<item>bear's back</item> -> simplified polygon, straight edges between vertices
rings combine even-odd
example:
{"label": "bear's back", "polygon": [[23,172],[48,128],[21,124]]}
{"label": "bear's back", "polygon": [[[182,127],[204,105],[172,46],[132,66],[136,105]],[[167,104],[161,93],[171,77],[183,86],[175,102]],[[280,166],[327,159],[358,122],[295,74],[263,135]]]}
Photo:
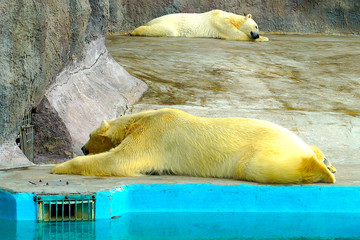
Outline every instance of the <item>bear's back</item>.
{"label": "bear's back", "polygon": [[170,27],[173,31],[177,32],[176,36],[191,37],[207,37],[220,38],[219,34],[216,30],[213,25],[214,22],[218,21],[219,18],[226,18],[230,16],[237,16],[237,15],[223,11],[219,10],[213,10],[208,12],[202,13],[178,13],[165,15],[152,20],[144,25],[146,26],[163,27],[161,26]]}

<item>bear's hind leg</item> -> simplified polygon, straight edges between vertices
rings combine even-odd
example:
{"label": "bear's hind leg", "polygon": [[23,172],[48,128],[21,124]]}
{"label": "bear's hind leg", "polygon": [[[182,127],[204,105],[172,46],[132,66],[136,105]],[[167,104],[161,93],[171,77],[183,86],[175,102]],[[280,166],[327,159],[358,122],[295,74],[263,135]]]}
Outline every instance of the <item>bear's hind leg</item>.
{"label": "bear's hind leg", "polygon": [[174,36],[178,36],[177,32],[170,27],[169,26],[157,24],[158,25],[145,26],[141,26],[137,28],[130,33],[130,35],[135,36],[142,36],[159,37]]}

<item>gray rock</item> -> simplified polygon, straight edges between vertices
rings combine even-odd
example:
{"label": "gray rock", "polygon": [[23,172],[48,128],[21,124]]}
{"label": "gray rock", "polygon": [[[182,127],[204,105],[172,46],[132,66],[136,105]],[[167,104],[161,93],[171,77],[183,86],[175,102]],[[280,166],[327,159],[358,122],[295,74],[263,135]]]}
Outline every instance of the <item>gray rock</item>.
{"label": "gray rock", "polygon": [[[45,96],[37,107],[32,115],[32,122],[34,125],[34,153],[36,162],[46,162],[52,159],[67,159],[72,157],[71,146],[72,142],[71,137],[67,128],[60,116],[46,97]],[[39,160],[42,156],[43,160]],[[51,163],[54,161],[50,161]]]}
{"label": "gray rock", "polygon": [[[88,139],[89,133],[99,125],[103,119],[107,120],[123,115],[134,102],[141,97],[141,93],[146,90],[146,85],[141,81],[132,76],[123,69],[109,54],[105,47],[103,38],[100,38],[88,44],[85,48],[86,54],[84,61],[80,62],[65,69],[57,78],[56,83],[49,88],[43,100],[48,102],[50,108],[54,109],[58,116],[61,123],[67,131],[67,134],[63,134],[62,129],[59,127],[58,137],[64,137],[65,140],[68,134],[71,145],[64,148],[63,144],[56,148],[63,151],[72,152],[78,155],[82,154],[80,149],[85,144]],[[36,134],[41,133],[43,127],[41,122],[34,124],[38,130]],[[44,125],[45,131],[50,126]]]}
{"label": "gray rock", "polygon": [[283,0],[277,1],[255,0],[228,0],[224,1],[206,0],[201,1],[195,0],[150,0],[134,1],[128,0],[124,1],[116,0],[110,1],[110,30],[114,32],[132,30],[136,27],[144,24],[152,19],[166,14],[183,12],[194,13],[204,12],[214,9],[219,9],[243,15],[251,12],[261,31],[272,32],[323,33],[337,33],[360,34],[360,2],[357,0],[346,0],[342,1],[338,0],[319,1],[307,0]]}
{"label": "gray rock", "polygon": [[[98,91],[109,92],[113,103],[102,107],[113,107],[113,109],[107,109],[108,113],[100,111],[77,122],[78,126],[92,118],[94,122],[100,119],[115,115],[123,111],[140,96],[146,87],[136,79],[130,77],[119,65],[115,63],[106,51],[97,47],[90,49],[95,45],[99,47],[104,40],[109,12],[109,0],[80,0],[38,1],[2,0],[0,4],[0,147],[0,168],[22,166],[26,163],[31,164],[17,148],[14,149],[18,128],[24,115],[30,112],[36,108],[35,127],[39,134],[35,136],[36,146],[36,153],[63,156],[67,157],[72,155],[72,150],[82,143],[84,137],[80,140],[74,138],[75,133],[70,131],[82,131],[68,124],[76,122],[76,118],[69,120],[69,114],[74,114],[86,107],[94,107],[96,97],[104,98],[99,92],[93,92],[92,104],[83,104],[75,101],[88,101],[85,92],[81,97],[74,95],[76,88],[72,89],[70,85],[82,84],[83,92],[87,90],[92,91],[89,81],[101,85],[94,88]],[[57,97],[58,102],[52,102],[52,97]],[[65,85],[60,88],[59,80]],[[89,125],[83,130],[88,131]],[[53,90],[49,90],[50,85]],[[39,104],[45,96],[43,102]]]}
{"label": "gray rock", "polygon": [[4,141],[0,146],[0,169],[6,169],[16,167],[25,167],[33,165],[25,156],[21,150],[14,141]]}

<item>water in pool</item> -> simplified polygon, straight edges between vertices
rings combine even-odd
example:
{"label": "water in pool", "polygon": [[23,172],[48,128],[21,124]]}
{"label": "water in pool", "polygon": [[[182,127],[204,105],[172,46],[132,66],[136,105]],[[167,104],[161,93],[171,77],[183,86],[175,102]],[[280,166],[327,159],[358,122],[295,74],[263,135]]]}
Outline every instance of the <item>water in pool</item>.
{"label": "water in pool", "polygon": [[360,239],[360,214],[346,213],[335,213],[329,214],[317,213],[206,213],[130,213],[113,220],[99,220],[92,222],[78,222],[38,223],[30,221],[9,222],[4,220],[0,221],[1,240],[13,239],[15,240],[34,239],[99,239],[103,240],[128,239],[244,239],[252,240],[259,239]]}

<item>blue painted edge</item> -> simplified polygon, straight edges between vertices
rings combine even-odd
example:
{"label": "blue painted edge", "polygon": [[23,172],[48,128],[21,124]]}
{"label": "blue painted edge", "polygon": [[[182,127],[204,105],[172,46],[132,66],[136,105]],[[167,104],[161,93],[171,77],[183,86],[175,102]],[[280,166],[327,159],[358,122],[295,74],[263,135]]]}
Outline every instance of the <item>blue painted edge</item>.
{"label": "blue painted edge", "polygon": [[0,189],[0,218],[3,219],[16,219],[16,203],[15,199],[14,194],[10,193],[11,192],[4,191]]}
{"label": "blue painted edge", "polygon": [[340,213],[360,213],[360,187],[326,186],[269,186],[247,185],[223,185],[201,184],[134,184],[121,186],[109,191],[101,191],[96,194],[104,197],[97,200],[97,212],[96,219],[120,216],[127,213],[138,212],[260,212],[280,212],[278,213],[305,212]]}
{"label": "blue painted edge", "polygon": [[[186,184],[134,184],[119,186],[111,190],[105,191],[100,191],[96,193],[96,212],[95,219],[109,219],[113,217],[121,216],[127,213],[144,212],[245,212],[276,212],[280,213],[305,212],[340,213],[360,213],[360,186],[349,187],[343,186],[272,186],[250,185],[221,185],[188,183]],[[36,204],[34,200],[35,194],[27,193],[12,193],[0,189],[0,218],[14,220],[36,220]]]}
{"label": "blue painted edge", "polygon": [[22,220],[36,220],[36,205],[34,199],[35,195],[31,193],[13,193],[5,191],[0,189],[0,219],[17,220],[21,221]]}

